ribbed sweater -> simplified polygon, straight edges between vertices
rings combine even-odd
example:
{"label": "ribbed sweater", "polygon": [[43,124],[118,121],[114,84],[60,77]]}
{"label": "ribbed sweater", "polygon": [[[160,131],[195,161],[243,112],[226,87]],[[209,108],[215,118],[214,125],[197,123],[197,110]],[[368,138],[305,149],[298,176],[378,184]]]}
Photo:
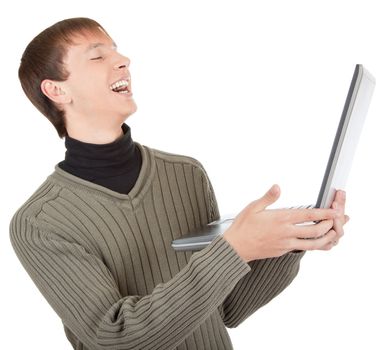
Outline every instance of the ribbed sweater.
{"label": "ribbed sweater", "polygon": [[140,173],[134,186],[127,195],[70,174],[55,165],[55,169],[15,213],[10,222],[10,239],[16,254],[32,280],[62,321],[66,335],[74,349],[135,349],[224,350],[233,349],[226,327],[236,327],[287,287],[296,276],[303,253],[289,253],[277,258],[257,260],[246,263],[221,235],[199,252],[175,252],[171,246],[171,241],[195,228],[220,218],[217,202],[211,182],[202,164],[192,157],[160,151],[135,142],[141,151],[142,163]]}

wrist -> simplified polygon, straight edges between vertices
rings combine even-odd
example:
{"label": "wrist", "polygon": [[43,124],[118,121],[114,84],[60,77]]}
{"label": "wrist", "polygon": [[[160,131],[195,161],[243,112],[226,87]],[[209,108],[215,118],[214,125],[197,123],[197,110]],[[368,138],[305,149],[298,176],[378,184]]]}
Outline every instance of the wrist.
{"label": "wrist", "polygon": [[238,245],[233,238],[231,234],[229,234],[225,233],[224,235],[223,233],[223,237],[233,249],[236,253],[244,262],[248,263],[249,262],[249,258],[248,260],[241,252],[241,249],[239,249]]}

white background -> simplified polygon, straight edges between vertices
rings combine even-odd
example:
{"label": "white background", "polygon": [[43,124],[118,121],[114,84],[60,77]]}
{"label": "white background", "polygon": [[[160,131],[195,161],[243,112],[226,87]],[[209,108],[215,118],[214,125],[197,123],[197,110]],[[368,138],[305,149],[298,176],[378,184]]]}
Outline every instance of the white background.
{"label": "white background", "polygon": [[37,111],[23,94],[17,76],[20,57],[27,43],[43,29],[61,19],[83,16],[93,18],[102,24],[118,45],[120,51],[130,57],[133,93],[139,110],[127,120],[134,140],[154,148],[195,157],[205,166],[216,192],[221,214],[238,212],[251,201],[259,197],[275,182],[281,186],[282,194],[276,206],[288,206],[315,202],[355,64],[362,62],[375,76],[378,82],[347,185],[347,213],[351,218],[341,243],[329,252],[309,252],[302,261],[300,273],[291,286],[269,304],[258,311],[239,327],[228,331],[236,350],[261,349],[388,349],[386,332],[388,303],[386,247],[388,242],[386,225],[387,171],[385,166],[387,149],[388,23],[383,1],[169,1],[66,1],[58,2],[18,1],[1,8],[1,131],[1,208],[0,262],[1,272],[0,324],[2,343],[8,342],[7,349],[72,349],[65,337],[61,323],[21,266],[9,243],[8,224],[12,215],[54,169],[54,165],[64,158],[64,144],[51,124]]}

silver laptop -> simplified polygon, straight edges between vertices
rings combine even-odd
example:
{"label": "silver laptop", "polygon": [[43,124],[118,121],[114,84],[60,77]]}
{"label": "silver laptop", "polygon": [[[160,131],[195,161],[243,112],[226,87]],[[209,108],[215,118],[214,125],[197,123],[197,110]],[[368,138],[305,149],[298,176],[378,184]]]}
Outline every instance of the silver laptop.
{"label": "silver laptop", "polygon": [[[351,166],[353,158],[373,93],[375,85],[375,79],[361,64],[357,64],[355,68],[341,117],[339,123],[323,178],[317,201],[315,205],[308,205],[291,208],[330,208],[333,201],[337,189],[344,189]],[[196,250],[200,250],[204,248],[214,240],[218,235],[223,234],[232,223],[236,215],[232,214],[223,216],[219,219],[186,234],[178,239],[172,241],[172,246],[176,251]]]}

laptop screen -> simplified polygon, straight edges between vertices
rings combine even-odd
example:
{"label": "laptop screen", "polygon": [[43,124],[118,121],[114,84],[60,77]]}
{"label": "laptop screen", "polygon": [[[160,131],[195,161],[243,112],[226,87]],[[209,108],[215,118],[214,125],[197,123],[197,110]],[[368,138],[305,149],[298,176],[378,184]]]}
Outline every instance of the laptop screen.
{"label": "laptop screen", "polygon": [[317,208],[329,208],[333,202],[336,190],[340,189],[344,190],[360,135],[373,93],[375,85],[375,78],[361,65],[357,63],[353,76],[345,103],[345,104],[335,137],[320,190],[316,205]]}

